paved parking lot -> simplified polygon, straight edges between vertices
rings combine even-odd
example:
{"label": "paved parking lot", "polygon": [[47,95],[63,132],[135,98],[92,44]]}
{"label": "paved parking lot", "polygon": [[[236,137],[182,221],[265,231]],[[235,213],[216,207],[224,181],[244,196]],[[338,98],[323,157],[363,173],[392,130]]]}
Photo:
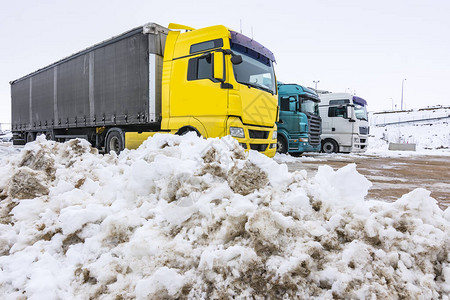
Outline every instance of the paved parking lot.
{"label": "paved parking lot", "polygon": [[317,171],[318,166],[323,165],[328,165],[334,168],[335,170],[350,163],[356,163],[358,171],[374,184],[369,191],[367,198],[386,200],[395,200],[414,189],[420,187],[431,191],[431,196],[437,200],[441,208],[444,209],[450,205],[450,156],[435,156],[427,155],[419,156],[415,155],[411,156],[387,157],[382,157],[375,155],[366,154],[358,155],[343,155],[307,154],[296,160],[287,163],[290,171],[301,169],[307,169],[309,176],[313,176]]}

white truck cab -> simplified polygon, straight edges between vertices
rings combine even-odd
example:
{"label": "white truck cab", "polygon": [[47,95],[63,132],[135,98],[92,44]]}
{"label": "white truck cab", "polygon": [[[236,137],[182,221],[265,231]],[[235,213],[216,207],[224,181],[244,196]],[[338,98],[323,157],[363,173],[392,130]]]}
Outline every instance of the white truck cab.
{"label": "white truck cab", "polygon": [[369,125],[367,111],[367,101],[359,97],[346,93],[328,93],[319,95],[321,100],[319,108],[320,116],[322,119],[322,133],[321,137],[322,143],[322,152],[329,153],[342,152],[346,153],[365,152],[367,148],[368,144]]}

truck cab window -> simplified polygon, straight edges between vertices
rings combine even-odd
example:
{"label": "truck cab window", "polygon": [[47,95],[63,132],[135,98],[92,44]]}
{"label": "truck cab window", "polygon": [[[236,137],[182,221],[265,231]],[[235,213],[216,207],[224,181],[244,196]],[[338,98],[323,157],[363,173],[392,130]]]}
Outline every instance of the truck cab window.
{"label": "truck cab window", "polygon": [[368,116],[367,112],[366,107],[358,104],[355,104],[355,114],[357,119],[362,120],[368,121]]}
{"label": "truck cab window", "polygon": [[347,110],[345,106],[342,106],[338,107],[329,107],[328,113],[328,117],[338,117],[347,118]]}
{"label": "truck cab window", "polygon": [[280,106],[280,110],[283,111],[290,111],[295,112],[296,110],[297,104],[296,97],[294,96],[283,96],[281,97]]}
{"label": "truck cab window", "polygon": [[301,106],[300,111],[307,114],[319,115],[319,106],[317,101],[314,101],[310,99],[301,97]]}
{"label": "truck cab window", "polygon": [[223,47],[223,40],[221,39],[214,39],[216,40],[212,40],[199,43],[191,45],[190,48],[190,54],[198,52],[200,52],[216,48],[220,48]]}
{"label": "truck cab window", "polygon": [[200,58],[198,60],[197,79],[208,79],[213,77],[213,68],[211,56],[208,57]]}
{"label": "truck cab window", "polygon": [[212,56],[210,55],[208,56],[203,56],[192,58],[189,60],[188,64],[188,68],[187,77],[188,81],[194,80],[205,79],[212,79],[213,77],[213,69]]}
{"label": "truck cab window", "polygon": [[343,105],[351,103],[349,102],[351,101],[347,99],[343,99],[341,100],[331,100],[329,101],[329,105]]}

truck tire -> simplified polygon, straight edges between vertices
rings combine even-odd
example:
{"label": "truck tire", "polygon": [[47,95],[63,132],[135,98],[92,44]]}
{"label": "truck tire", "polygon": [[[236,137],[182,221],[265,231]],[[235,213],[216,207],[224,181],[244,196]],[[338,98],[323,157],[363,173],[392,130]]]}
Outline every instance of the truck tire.
{"label": "truck tire", "polygon": [[328,139],[322,143],[322,152],[330,154],[331,153],[337,153],[338,151],[338,145],[334,140]]}
{"label": "truck tire", "polygon": [[286,154],[288,149],[287,149],[288,147],[286,139],[281,135],[278,135],[277,140],[277,152],[282,154]]}
{"label": "truck tire", "polygon": [[123,150],[124,150],[125,144],[124,135],[122,130],[118,128],[112,128],[114,129],[110,129],[107,135],[105,143],[105,147],[106,153],[110,153],[110,151],[114,151],[117,155],[118,154]]}
{"label": "truck tire", "polygon": [[28,143],[33,141],[37,138],[36,137],[35,133],[31,132],[27,132],[26,137],[26,143]]}
{"label": "truck tire", "polygon": [[53,130],[49,130],[51,131],[47,131],[45,134],[47,141],[54,141],[55,139]]}
{"label": "truck tire", "polygon": [[192,127],[184,127],[180,129],[177,133],[177,135],[183,136],[184,135],[185,135],[190,132],[195,132],[199,138],[200,136],[201,138],[201,133],[200,135],[199,131]]}
{"label": "truck tire", "polygon": [[299,157],[304,153],[302,152],[295,152],[291,153],[291,151],[289,154],[294,157]]}

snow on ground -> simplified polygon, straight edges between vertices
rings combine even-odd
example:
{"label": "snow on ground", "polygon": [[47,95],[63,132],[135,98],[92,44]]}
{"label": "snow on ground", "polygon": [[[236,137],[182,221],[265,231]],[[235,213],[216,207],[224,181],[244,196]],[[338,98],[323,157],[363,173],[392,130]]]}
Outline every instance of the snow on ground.
{"label": "snow on ground", "polygon": [[[373,126],[370,128],[371,134],[369,141],[368,153],[387,154],[389,143],[412,143],[416,144],[416,154],[423,155],[429,154],[434,155],[450,155],[450,126],[448,121],[419,122],[412,124],[400,124],[381,126]],[[394,151],[388,151],[392,153]]]}
{"label": "snow on ground", "polygon": [[[340,160],[347,160],[352,161],[352,157],[357,156],[357,157],[369,155],[369,156],[390,157],[401,157],[419,155],[435,155],[450,156],[450,127],[449,123],[450,119],[436,119],[450,116],[450,109],[446,108],[441,108],[434,110],[419,110],[407,112],[394,112],[383,114],[372,115],[369,119],[371,124],[370,128],[369,145],[366,152],[360,153],[343,154],[305,153],[299,157],[294,157],[288,154],[276,154],[274,159],[279,163],[294,163],[310,161],[325,161],[330,159],[330,155],[335,157]],[[416,151],[388,151],[389,143],[416,143]],[[382,121],[391,122],[402,120],[417,120],[430,117],[433,120],[421,121],[381,126],[374,126],[378,123],[382,125]]]}
{"label": "snow on ground", "polygon": [[393,203],[364,200],[371,183],[356,171],[354,163],[335,171],[326,166],[320,167],[314,178],[308,178],[305,170],[289,173],[286,166],[253,151],[245,153],[232,138],[203,140],[189,133],[185,136],[156,135],[148,140],[137,150],[125,150],[119,157],[114,154],[101,155],[84,140],[73,140],[63,144],[47,141],[42,137],[26,146],[20,153],[11,153],[0,162],[0,293],[4,299],[26,298],[31,299],[130,299],[192,298],[205,299],[230,298],[395,298],[450,299],[450,210],[442,211],[426,190],[416,189]]}
{"label": "snow on ground", "polygon": [[[416,144],[416,154],[448,155],[450,152],[450,128],[449,124],[450,118],[450,108],[442,107],[431,108],[408,111],[391,112],[371,114],[369,120],[371,124],[368,153],[376,153],[382,155],[388,155],[386,152],[390,143],[412,143]],[[404,122],[409,121],[408,123],[388,124],[395,122]]]}
{"label": "snow on ground", "polygon": [[8,142],[9,143],[4,142],[0,142],[0,160],[4,157],[11,154],[20,152],[20,150],[16,148],[13,147],[12,143]]}

